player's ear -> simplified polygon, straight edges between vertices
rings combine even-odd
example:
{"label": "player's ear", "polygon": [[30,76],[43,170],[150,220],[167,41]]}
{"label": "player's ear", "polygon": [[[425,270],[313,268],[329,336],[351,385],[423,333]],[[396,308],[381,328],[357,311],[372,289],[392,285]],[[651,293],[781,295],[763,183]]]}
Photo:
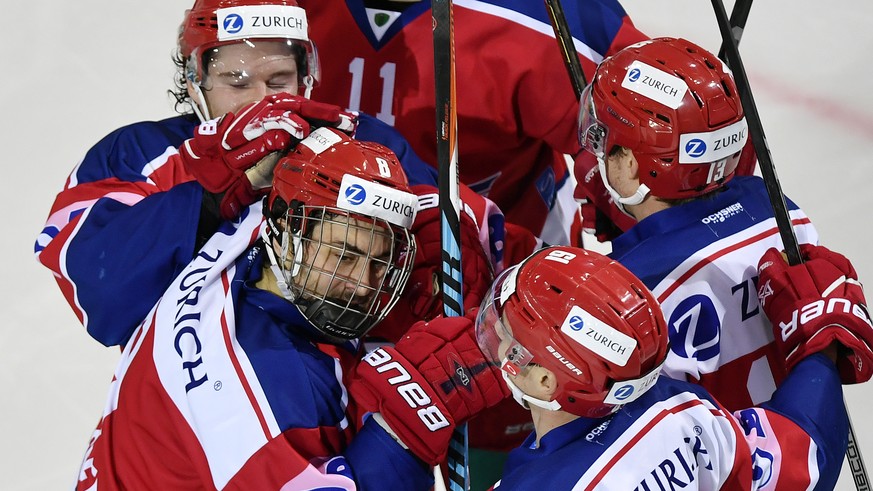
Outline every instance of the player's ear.
{"label": "player's ear", "polygon": [[624,158],[627,160],[622,164],[627,166],[627,170],[628,176],[634,179],[639,179],[639,171],[640,167],[638,162],[635,157],[632,150],[625,148],[623,151],[625,155]]}
{"label": "player's ear", "polygon": [[551,400],[557,391],[558,387],[557,379],[553,371],[538,365],[532,367],[529,376],[533,382],[534,388],[537,394],[530,394],[534,397],[547,401]]}

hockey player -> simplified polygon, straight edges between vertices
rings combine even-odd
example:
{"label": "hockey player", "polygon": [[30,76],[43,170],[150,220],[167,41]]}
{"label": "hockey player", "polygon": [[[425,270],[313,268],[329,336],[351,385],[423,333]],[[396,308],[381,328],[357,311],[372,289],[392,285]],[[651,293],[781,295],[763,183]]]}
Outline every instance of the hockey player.
{"label": "hockey player", "polygon": [[[777,361],[791,370],[769,403],[731,413],[699,385],[659,375],[668,353],[668,327],[653,293],[622,265],[596,253],[562,246],[539,250],[526,261],[503,272],[486,297],[476,321],[477,338],[488,359],[502,367],[502,375],[517,402],[530,409],[536,429],[520,448],[512,451],[495,490],[686,489],[714,490],[795,489],[833,490],[847,444],[847,417],[835,357],[841,373],[852,364],[869,365],[873,360],[873,332],[861,286],[848,259],[821,247],[805,246],[806,263],[789,267],[775,249],[770,249],[761,260],[762,307],[774,324],[779,351],[786,357]],[[797,326],[798,311],[805,319]]]}
{"label": "hockey player", "polygon": [[[115,131],[90,150],[57,197],[35,248],[38,260],[53,271],[66,299],[92,337],[106,345],[123,345],[172,281],[225,219],[237,215],[268,189],[269,173],[281,150],[293,145],[317,125],[334,125],[352,133],[355,117],[336,108],[297,96],[324,80],[314,46],[307,34],[307,15],[291,0],[197,0],[182,22],[179,41],[179,73],[177,98],[197,112],[156,122],[137,123]],[[394,343],[416,320],[433,318],[440,310],[439,291],[432,286],[440,264],[439,219],[433,193],[426,185],[436,185],[435,170],[421,161],[392,127],[362,113],[357,118],[356,138],[385,144],[397,154],[423,205],[413,229],[419,241],[416,265],[397,308],[369,334]],[[466,307],[475,306],[503,261],[503,254],[525,258],[535,245],[532,237],[504,242],[502,213],[490,203],[462,187],[466,213],[461,217]],[[491,416],[487,421],[498,422],[494,446],[513,447],[522,431],[529,431],[529,416],[516,411],[508,422]],[[210,119],[227,114],[220,122]]]}
{"label": "hockey player", "polygon": [[[583,146],[597,158],[602,179],[617,204],[638,223],[613,241],[611,257],[623,264],[650,288],[662,306],[672,340],[664,369],[671,377],[698,382],[732,411],[769,400],[786,373],[768,322],[753,295],[759,282],[755,264],[769,247],[783,248],[763,180],[754,176],[735,176],[740,152],[748,138],[748,129],[732,74],[716,56],[684,39],[662,38],[632,46],[603,61],[584,94],[579,133]],[[817,244],[818,234],[804,213],[792,201],[787,201],[794,229],[800,244]]]}
{"label": "hockey player", "polygon": [[[308,90],[321,79],[318,57],[308,37],[306,15],[293,0],[197,0],[182,24],[179,41],[180,82],[204,125],[192,113],[156,122],[138,122],[115,131],[93,147],[74,170],[53,205],[46,224],[35,245],[37,260],[52,270],[68,302],[91,336],[106,345],[124,344],[168,285],[218,227],[222,219],[232,218],[269,190],[269,171],[281,152],[305,137],[314,126],[336,126],[360,139],[382,143],[397,154],[412,184],[436,184],[434,170],[420,160],[396,131],[373,117],[346,113],[338,108],[293,95]],[[256,22],[277,15],[283,22]],[[487,230],[489,217],[478,217]]]}
{"label": "hockey player", "polygon": [[[104,416],[94,433],[80,471],[77,489],[238,489],[427,490],[432,484],[432,470],[395,440],[400,433],[417,449],[406,427],[418,432],[416,413],[390,418],[397,432],[376,415],[363,422],[348,392],[350,370],[360,357],[358,339],[380,321],[398,300],[412,266],[415,243],[410,233],[419,199],[411,193],[399,161],[384,146],[356,141],[333,129],[320,128],[300,143],[276,168],[275,180],[262,215],[260,203],[244,209],[238,222],[225,222],[172,283],[127,344],[113,380]],[[392,379],[395,399],[426,389],[434,401],[415,400],[437,430],[423,430],[422,439],[452,431],[453,424],[507,396],[495,369],[486,364],[480,350],[459,352],[451,346],[476,346],[471,320],[458,330],[456,321],[434,321],[427,332],[445,336],[443,351],[455,353],[453,371],[439,375],[427,363],[421,366],[440,387],[438,394],[418,372],[418,366],[408,363],[403,367],[414,382]],[[397,344],[397,351],[411,358],[426,347],[412,339]],[[470,376],[454,391],[446,389],[456,370]],[[459,396],[468,404],[461,409],[450,402]],[[429,452],[446,452],[431,446]],[[252,247],[251,237],[261,237]]]}
{"label": "hockey player", "polygon": [[[574,199],[564,155],[579,152],[576,136],[576,101],[542,0],[460,0],[453,3],[460,169],[461,181],[496,203],[506,215],[507,221],[528,227],[536,235],[551,244],[580,244],[579,208]],[[323,52],[330,53],[321,66],[325,83],[316,88],[317,99],[353,110],[363,110],[396,127],[426,162],[435,164],[435,111],[432,21],[430,0],[299,0],[312,21],[312,38]],[[616,0],[566,0],[562,2],[581,62],[589,77],[602,58],[644,38]]]}

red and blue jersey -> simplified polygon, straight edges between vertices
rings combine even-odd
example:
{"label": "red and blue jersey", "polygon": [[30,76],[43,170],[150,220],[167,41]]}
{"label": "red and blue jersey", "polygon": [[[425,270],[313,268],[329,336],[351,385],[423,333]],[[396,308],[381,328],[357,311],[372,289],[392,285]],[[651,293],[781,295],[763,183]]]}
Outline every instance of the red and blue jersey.
{"label": "red and blue jersey", "polygon": [[[575,154],[579,149],[576,134],[578,105],[543,2],[520,0],[455,0],[454,5],[454,34],[456,69],[459,169],[462,182],[499,205],[509,221],[526,227],[547,242],[558,244],[578,243],[578,234],[569,230],[578,216],[578,207],[573,199],[564,154]],[[429,0],[412,3],[400,13],[366,8],[366,0],[301,0],[310,21],[311,36],[320,51],[322,78],[313,95],[319,100],[370,113],[397,128],[426,162],[435,164],[436,130],[432,19]],[[647,37],[636,29],[620,5],[615,0],[578,0],[562,2],[584,71],[590,77],[602,58]]]}
{"label": "red and blue jersey", "polygon": [[[784,249],[763,181],[758,177],[737,176],[727,184],[724,190],[709,198],[701,199],[660,211],[644,219],[613,241],[613,252],[609,254],[645,282],[661,304],[668,325],[671,345],[665,365],[665,373],[673,377],[698,382],[728,408],[734,410],[759,404],[769,399],[785,374],[784,359],[776,350],[771,325],[759,305],[757,295],[757,263],[766,250],[772,247]],[[808,218],[792,201],[787,202],[798,243],[818,243],[818,234]]]}
{"label": "red and blue jersey", "polygon": [[532,434],[521,447],[511,452],[495,490],[506,491],[539,489],[558,490],[619,490],[650,491],[672,489],[695,490],[832,490],[836,483],[847,444],[848,422],[838,375],[833,363],[822,355],[815,355],[799,362],[768,404],[730,413],[698,385],[662,376],[648,392],[607,418],[597,419],[580,418],[549,431],[535,445],[536,435]]}
{"label": "red and blue jersey", "polygon": [[293,304],[253,285],[262,275],[263,254],[259,246],[250,247],[262,224],[259,204],[247,209],[241,222],[224,224],[173,282],[128,342],[115,373],[103,418],[93,434],[80,471],[77,489],[321,489],[344,490],[369,489],[429,489],[432,483],[430,470],[405,450],[374,422],[360,423],[360,416],[349,396],[343,379],[358,358],[357,344],[339,346],[316,344],[306,335],[305,320]]}

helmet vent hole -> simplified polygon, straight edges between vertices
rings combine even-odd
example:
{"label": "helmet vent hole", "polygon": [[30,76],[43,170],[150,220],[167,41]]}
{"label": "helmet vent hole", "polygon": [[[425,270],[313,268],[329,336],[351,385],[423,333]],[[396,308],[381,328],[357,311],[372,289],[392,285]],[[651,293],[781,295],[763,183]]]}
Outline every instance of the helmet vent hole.
{"label": "helmet vent hole", "polygon": [[655,114],[655,117],[669,124],[671,123],[671,121],[669,117],[665,115],[661,114]]}
{"label": "helmet vent hole", "polygon": [[561,289],[554,285],[550,285],[550,289],[554,291],[559,294],[561,294],[563,293],[562,289]]}
{"label": "helmet vent hole", "polygon": [[704,59],[704,62],[708,68],[713,69],[713,70],[716,69],[715,65],[708,59]]}
{"label": "helmet vent hole", "polygon": [[703,108],[704,106],[704,104],[700,97],[695,91],[691,91],[691,93],[693,96],[699,107]]}
{"label": "helmet vent hole", "polygon": [[326,189],[331,189],[336,190],[340,187],[341,183],[322,173],[316,173],[317,179],[314,180],[314,184],[318,185]]}
{"label": "helmet vent hole", "polygon": [[733,95],[728,85],[724,79],[722,79],[721,84],[724,90],[728,97],[733,97]]}

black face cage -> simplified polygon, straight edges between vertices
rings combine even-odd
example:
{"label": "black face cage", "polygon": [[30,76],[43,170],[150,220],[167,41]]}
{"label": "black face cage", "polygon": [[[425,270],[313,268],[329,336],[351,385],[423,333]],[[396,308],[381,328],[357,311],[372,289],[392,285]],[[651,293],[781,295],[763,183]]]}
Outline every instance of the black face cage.
{"label": "black face cage", "polygon": [[289,225],[288,233],[281,234],[282,259],[279,266],[294,303],[315,328],[330,342],[341,342],[361,337],[383,319],[398,300],[411,271],[415,254],[415,242],[408,230],[380,219],[359,215],[334,207],[310,207],[295,203],[285,212],[285,224]]}

